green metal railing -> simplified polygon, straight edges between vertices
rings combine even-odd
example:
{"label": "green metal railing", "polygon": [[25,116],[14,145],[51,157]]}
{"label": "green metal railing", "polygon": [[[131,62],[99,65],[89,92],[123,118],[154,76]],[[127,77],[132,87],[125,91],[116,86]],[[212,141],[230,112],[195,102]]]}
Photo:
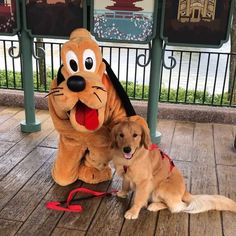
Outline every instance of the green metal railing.
{"label": "green metal railing", "polygon": [[[172,62],[171,58],[173,57],[176,64],[174,68],[168,68],[162,67],[161,75],[161,86],[159,92],[159,101],[161,102],[204,105],[236,107],[236,80],[235,71],[232,71],[232,66],[230,66],[236,58],[235,54],[210,51],[194,51],[170,49],[166,49],[164,55],[165,66],[168,67]],[[150,63],[146,66],[139,66],[148,61],[149,55],[149,48],[145,47],[130,47],[113,45],[109,46],[101,45],[101,50],[105,59],[110,63],[114,71],[131,99],[140,100],[148,100],[149,93]],[[54,78],[61,63],[60,58],[60,53],[62,42],[36,41],[34,44],[34,50],[39,57],[37,61],[34,57],[33,60],[33,74],[34,90],[40,92],[48,92],[50,87],[50,81]],[[21,58],[12,58],[9,54],[9,48],[16,47],[15,52],[17,54],[18,40],[0,39],[0,88],[22,90],[23,86],[21,63]],[[40,48],[44,49],[45,54],[41,51],[36,48]]]}

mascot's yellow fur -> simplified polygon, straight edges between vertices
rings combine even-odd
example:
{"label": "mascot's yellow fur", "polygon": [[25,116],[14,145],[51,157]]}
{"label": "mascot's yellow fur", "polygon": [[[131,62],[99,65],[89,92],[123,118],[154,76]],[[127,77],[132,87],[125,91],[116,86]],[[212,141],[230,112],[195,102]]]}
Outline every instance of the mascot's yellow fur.
{"label": "mascot's yellow fur", "polygon": [[109,132],[113,122],[121,119],[127,115],[122,102],[108,76],[105,71],[106,67],[102,60],[102,56],[98,45],[91,37],[89,32],[84,29],[78,29],[73,31],[68,42],[63,45],[61,53],[62,65],[59,70],[57,77],[52,82],[49,97],[49,111],[55,127],[59,133],[60,137],[57,155],[54,164],[52,171],[53,179],[60,185],[64,186],[72,183],[78,179],[88,183],[96,183],[112,179],[111,170],[108,163],[111,158],[109,150],[110,145]]}

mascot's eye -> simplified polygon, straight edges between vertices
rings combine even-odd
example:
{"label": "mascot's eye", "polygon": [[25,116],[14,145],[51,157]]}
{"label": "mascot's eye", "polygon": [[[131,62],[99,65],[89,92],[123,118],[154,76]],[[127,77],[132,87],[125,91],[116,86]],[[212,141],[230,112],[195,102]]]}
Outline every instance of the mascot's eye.
{"label": "mascot's eye", "polygon": [[78,66],[75,60],[71,59],[73,60],[70,60],[69,64],[70,64],[71,69],[76,72],[78,70]]}
{"label": "mascot's eye", "polygon": [[85,63],[85,67],[87,70],[91,70],[91,69],[93,66],[93,59],[91,57],[87,57],[89,58],[86,58]]}
{"label": "mascot's eye", "polygon": [[87,71],[94,72],[96,69],[96,57],[94,51],[93,51],[90,49],[86,49],[83,54],[83,58],[84,70]]}
{"label": "mascot's eye", "polygon": [[73,51],[68,51],[66,55],[66,60],[67,66],[71,73],[73,74],[79,71],[78,59],[76,55]]}

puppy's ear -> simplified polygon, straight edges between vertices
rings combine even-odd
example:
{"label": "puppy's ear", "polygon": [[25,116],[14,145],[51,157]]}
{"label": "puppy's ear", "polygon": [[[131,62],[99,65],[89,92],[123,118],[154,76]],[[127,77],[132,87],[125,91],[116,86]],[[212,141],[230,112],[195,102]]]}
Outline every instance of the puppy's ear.
{"label": "puppy's ear", "polygon": [[149,128],[146,128],[142,127],[142,132],[143,130],[142,135],[142,137],[141,142],[147,150],[148,148],[149,150],[149,146],[152,144],[150,134]]}
{"label": "puppy's ear", "polygon": [[116,124],[112,127],[110,135],[111,139],[111,148],[113,149],[118,147],[117,140],[116,140],[118,128],[119,128],[119,124]]}
{"label": "puppy's ear", "polygon": [[118,132],[120,128],[124,123],[122,122],[127,122],[128,120],[128,118],[127,117],[124,117],[120,118],[116,119],[118,120],[113,121],[109,127],[110,132],[111,144],[112,142],[111,147],[112,148],[118,148],[117,139],[116,141],[118,133]]}
{"label": "puppy's ear", "polygon": [[136,115],[134,116],[129,117],[130,121],[133,121],[139,124],[142,128],[142,136],[141,145],[142,143],[147,150],[151,144],[152,144],[150,135],[150,131],[148,127],[148,125],[145,119],[140,116]]}

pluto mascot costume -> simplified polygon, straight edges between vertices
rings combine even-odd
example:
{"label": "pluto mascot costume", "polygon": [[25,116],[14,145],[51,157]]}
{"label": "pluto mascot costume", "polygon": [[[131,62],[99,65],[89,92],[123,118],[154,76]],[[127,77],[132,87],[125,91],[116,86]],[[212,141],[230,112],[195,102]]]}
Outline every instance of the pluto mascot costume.
{"label": "pluto mascot costume", "polygon": [[69,41],[62,46],[61,56],[62,64],[59,70],[56,78],[52,81],[49,96],[49,111],[55,127],[59,134],[59,143],[57,155],[52,170],[52,176],[56,183],[63,186],[68,185],[79,179],[85,182],[94,184],[111,179],[112,175],[108,163],[111,159],[110,152],[110,142],[109,133],[111,128],[116,121],[128,116],[135,115],[135,112],[124,90],[107,62],[103,59],[98,45],[91,37],[90,33],[84,29],[77,29],[71,33]]}

